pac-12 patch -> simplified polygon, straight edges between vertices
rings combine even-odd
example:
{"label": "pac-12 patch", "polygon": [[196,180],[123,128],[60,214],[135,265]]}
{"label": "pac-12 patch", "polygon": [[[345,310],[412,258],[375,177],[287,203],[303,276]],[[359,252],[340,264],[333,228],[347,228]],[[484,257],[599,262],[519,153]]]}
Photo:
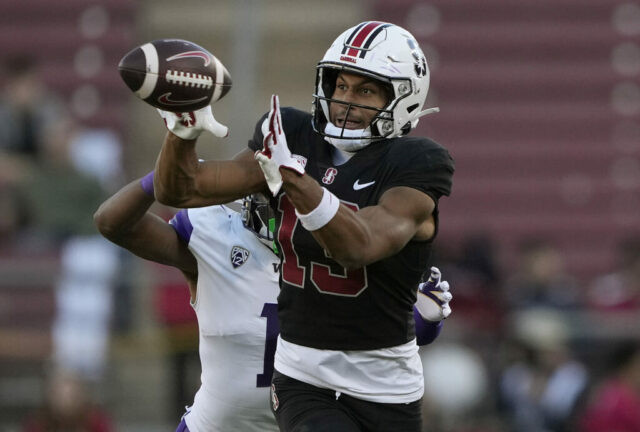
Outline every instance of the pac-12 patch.
{"label": "pac-12 patch", "polygon": [[234,268],[237,268],[241,266],[248,260],[250,253],[247,249],[239,246],[233,246],[230,257],[231,262]]}

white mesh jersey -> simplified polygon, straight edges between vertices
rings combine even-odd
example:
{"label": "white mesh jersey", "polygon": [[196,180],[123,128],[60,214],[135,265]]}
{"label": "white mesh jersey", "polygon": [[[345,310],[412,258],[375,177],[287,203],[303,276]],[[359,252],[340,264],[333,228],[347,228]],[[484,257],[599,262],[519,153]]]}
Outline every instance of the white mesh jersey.
{"label": "white mesh jersey", "polygon": [[240,214],[224,206],[213,206],[180,211],[170,222],[195,256],[198,263],[197,295],[193,307],[197,315],[199,327],[199,350],[202,369],[201,386],[185,419],[191,432],[233,431],[278,431],[277,425],[270,410],[269,388],[273,369],[273,360],[279,328],[277,319],[278,271],[279,260],[276,255],[242,224]]}

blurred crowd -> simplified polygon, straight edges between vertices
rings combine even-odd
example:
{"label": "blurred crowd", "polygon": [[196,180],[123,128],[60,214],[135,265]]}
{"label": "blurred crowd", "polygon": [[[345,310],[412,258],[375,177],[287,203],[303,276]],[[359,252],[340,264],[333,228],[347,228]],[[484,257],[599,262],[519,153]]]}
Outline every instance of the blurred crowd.
{"label": "blurred crowd", "polygon": [[619,244],[617,267],[588,281],[581,280],[565,268],[563,256],[551,239],[522,239],[515,256],[516,268],[503,269],[490,237],[480,235],[471,237],[455,250],[439,247],[436,262],[451,285],[454,296],[452,317],[444,327],[451,337],[423,350],[429,416],[439,424],[434,430],[539,432],[566,431],[640,431],[640,239],[630,237]]}
{"label": "blurred crowd", "polygon": [[[426,384],[426,431],[515,431],[519,432],[568,431],[640,431],[640,336],[638,329],[640,310],[640,238],[629,238],[620,244],[618,267],[589,281],[581,280],[564,267],[562,252],[549,238],[522,239],[516,254],[516,268],[502,268],[497,247],[488,235],[475,235],[453,249],[441,238],[434,261],[451,285],[453,314],[446,324],[441,339],[422,350]],[[40,396],[40,407],[25,414],[24,432],[84,430],[112,431],[117,421],[109,416],[109,402],[94,398],[91,388],[103,382],[109,359],[109,343],[113,331],[136,331],[128,325],[133,308],[113,306],[130,302],[132,286],[121,279],[130,258],[98,235],[91,216],[101,202],[124,182],[121,139],[115,131],[85,127],[70,114],[62,98],[46,87],[40,79],[37,65],[32,58],[22,57],[5,60],[2,71],[4,84],[0,99],[0,257],[25,258],[50,252],[58,264],[52,283],[54,310],[50,330],[50,347],[43,349],[42,378],[46,383]],[[161,287],[159,324],[172,328],[174,385],[166,390],[177,396],[169,417],[173,419],[192,398],[195,387],[185,385],[189,369],[198,368],[193,318],[181,285],[170,282]],[[21,356],[19,349],[0,342],[0,361]],[[0,291],[8,286],[0,274]]]}
{"label": "blurred crowd", "polygon": [[[41,351],[47,356],[42,363],[46,390],[42,392],[43,411],[30,420],[25,430],[33,431],[58,430],[76,430],[75,421],[101,424],[89,430],[111,430],[100,421],[95,422],[90,410],[85,408],[87,392],[84,388],[103,379],[107,360],[113,301],[112,297],[119,273],[120,251],[97,234],[91,217],[96,208],[122,180],[120,139],[113,131],[84,127],[72,116],[63,100],[43,83],[37,62],[26,55],[6,59],[2,67],[3,88],[0,100],[0,206],[3,216],[0,223],[0,253],[4,258],[13,257],[26,263],[33,257],[50,256],[56,263],[56,271],[49,276],[52,287],[53,315],[50,325],[50,345]],[[22,353],[20,345],[0,354],[4,358],[28,356]],[[11,289],[11,282],[4,278],[3,289]],[[33,279],[37,275],[45,269],[32,268]],[[29,282],[22,280],[22,289],[29,290]],[[4,336],[13,329],[10,322]]]}

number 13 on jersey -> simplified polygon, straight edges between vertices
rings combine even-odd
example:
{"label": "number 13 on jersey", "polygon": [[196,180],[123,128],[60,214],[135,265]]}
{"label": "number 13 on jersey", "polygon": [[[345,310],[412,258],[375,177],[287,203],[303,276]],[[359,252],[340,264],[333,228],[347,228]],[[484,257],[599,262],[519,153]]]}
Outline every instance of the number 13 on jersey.
{"label": "number 13 on jersey", "polygon": [[[282,269],[282,279],[292,285],[304,288],[306,274],[310,269],[310,280],[322,294],[356,297],[367,288],[367,274],[366,267],[348,270],[343,268],[341,274],[332,273],[329,263],[336,263],[327,258],[326,263],[311,262],[306,266],[301,266],[292,241],[296,229],[300,229],[294,206],[283,193],[279,200],[278,210],[282,213],[281,227],[278,231],[278,240],[282,249],[283,258]],[[354,204],[343,203],[355,211],[359,210]]]}

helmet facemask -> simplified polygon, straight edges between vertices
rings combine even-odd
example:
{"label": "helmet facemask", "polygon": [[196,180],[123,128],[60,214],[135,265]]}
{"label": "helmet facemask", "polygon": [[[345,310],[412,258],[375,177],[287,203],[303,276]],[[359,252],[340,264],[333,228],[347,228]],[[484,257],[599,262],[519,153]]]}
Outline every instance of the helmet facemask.
{"label": "helmet facemask", "polygon": [[[393,112],[389,107],[393,105],[394,97],[394,92],[391,84],[378,77],[373,77],[378,83],[386,95],[387,103],[381,108],[339,100],[332,97],[335,90],[337,75],[342,71],[359,75],[371,76],[368,74],[364,74],[360,71],[342,67],[334,67],[327,65],[318,68],[317,79],[317,91],[314,95],[314,102],[312,110],[313,116],[312,123],[315,131],[324,136],[326,140],[335,146],[347,151],[356,151],[374,141],[386,138],[392,131]],[[377,112],[366,128],[354,130],[346,128],[346,124],[339,128],[330,121],[330,104],[337,104],[345,106],[345,117],[349,116],[350,111],[354,107],[364,110]]]}
{"label": "helmet facemask", "polygon": [[275,251],[273,233],[275,229],[275,216],[268,199],[262,193],[258,193],[245,197],[243,200],[241,215],[244,227],[253,232],[263,244]]}

